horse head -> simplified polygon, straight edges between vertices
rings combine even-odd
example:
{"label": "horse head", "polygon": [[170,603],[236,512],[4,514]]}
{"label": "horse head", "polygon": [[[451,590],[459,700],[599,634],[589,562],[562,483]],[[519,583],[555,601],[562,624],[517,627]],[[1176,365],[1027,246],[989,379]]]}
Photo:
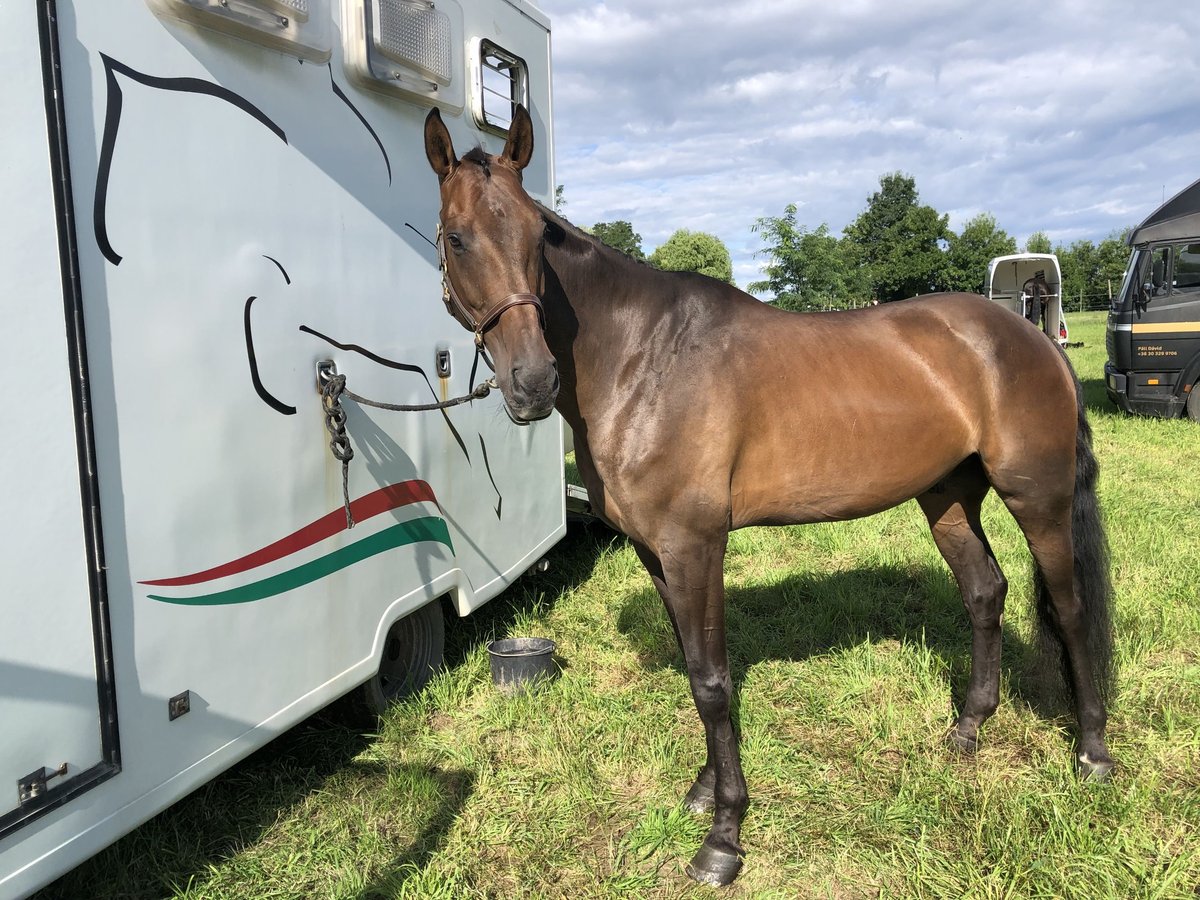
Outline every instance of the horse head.
{"label": "horse head", "polygon": [[533,155],[533,127],[527,110],[517,105],[505,146],[499,155],[489,155],[477,147],[458,159],[447,129],[436,107],[427,116],[425,126],[425,152],[439,180],[441,204],[439,244],[448,311],[463,325],[474,332],[477,346],[490,352],[495,362],[496,381],[511,419],[521,424],[546,417],[554,408],[559,386],[557,365],[544,339],[544,317],[539,296],[543,281],[543,247],[545,224],[541,211],[523,189],[521,174]]}

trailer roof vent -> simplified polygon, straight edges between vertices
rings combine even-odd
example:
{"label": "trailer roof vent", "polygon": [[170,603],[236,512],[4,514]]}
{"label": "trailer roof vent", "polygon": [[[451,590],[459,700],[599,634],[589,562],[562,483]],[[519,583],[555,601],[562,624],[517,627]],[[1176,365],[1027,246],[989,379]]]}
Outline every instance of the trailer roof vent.
{"label": "trailer roof vent", "polygon": [[440,0],[435,4],[426,0],[351,0],[348,10],[350,17],[345,33],[346,63],[348,73],[364,86],[453,109],[461,109],[464,101],[464,79],[455,74],[464,71],[462,9],[452,0]]}
{"label": "trailer roof vent", "polygon": [[479,125],[492,131],[505,132],[510,128],[516,104],[528,105],[527,86],[527,64],[522,59],[487,40],[481,40],[476,54],[477,64],[476,92],[474,114]]}
{"label": "trailer roof vent", "polygon": [[403,0],[373,0],[378,28],[373,36],[376,48],[388,58],[442,84],[448,84],[451,76],[451,29],[449,16],[428,3]]}
{"label": "trailer roof vent", "polygon": [[331,13],[329,0],[148,0],[157,14],[222,32],[308,60],[323,63],[330,59],[332,47],[330,33]]}
{"label": "trailer roof vent", "polygon": [[308,0],[263,0],[266,4],[276,7],[280,12],[293,15],[302,21],[307,21],[309,17],[309,5]]}

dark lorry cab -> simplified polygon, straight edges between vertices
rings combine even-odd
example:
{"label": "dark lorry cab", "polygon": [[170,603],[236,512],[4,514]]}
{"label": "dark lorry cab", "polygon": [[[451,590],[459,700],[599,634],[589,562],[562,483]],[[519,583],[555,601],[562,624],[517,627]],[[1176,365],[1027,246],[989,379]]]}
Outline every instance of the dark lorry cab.
{"label": "dark lorry cab", "polygon": [[1200,422],[1200,269],[1200,181],[1196,182],[1162,205],[1130,234],[1128,241],[1132,251],[1120,291],[1112,300],[1107,322],[1105,375],[1108,397],[1120,408],[1128,412],[1163,417],[1186,415]]}

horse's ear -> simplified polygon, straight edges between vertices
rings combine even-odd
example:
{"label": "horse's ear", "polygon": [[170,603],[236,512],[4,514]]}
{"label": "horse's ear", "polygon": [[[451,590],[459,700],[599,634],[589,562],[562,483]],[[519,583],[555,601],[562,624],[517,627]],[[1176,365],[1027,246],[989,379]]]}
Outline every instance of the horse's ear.
{"label": "horse's ear", "polygon": [[531,160],[534,146],[533,127],[529,113],[523,105],[517,104],[514,109],[513,117],[509,130],[507,141],[501,156],[513,164],[518,171],[523,170]]}
{"label": "horse's ear", "polygon": [[442,120],[438,109],[434,107],[427,116],[424,128],[425,146],[427,157],[440,182],[444,181],[450,175],[457,163],[457,159],[449,132]]}

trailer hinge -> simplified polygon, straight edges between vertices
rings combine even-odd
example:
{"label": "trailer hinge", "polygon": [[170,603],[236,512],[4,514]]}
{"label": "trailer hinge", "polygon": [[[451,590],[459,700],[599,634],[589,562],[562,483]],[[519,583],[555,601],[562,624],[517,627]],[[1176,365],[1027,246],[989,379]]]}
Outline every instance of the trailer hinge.
{"label": "trailer hinge", "polygon": [[19,805],[24,806],[35,801],[47,792],[47,781],[56,777],[65,776],[68,770],[68,765],[65,761],[58,768],[53,770],[42,767],[26,776],[18,779],[18,789]]}

